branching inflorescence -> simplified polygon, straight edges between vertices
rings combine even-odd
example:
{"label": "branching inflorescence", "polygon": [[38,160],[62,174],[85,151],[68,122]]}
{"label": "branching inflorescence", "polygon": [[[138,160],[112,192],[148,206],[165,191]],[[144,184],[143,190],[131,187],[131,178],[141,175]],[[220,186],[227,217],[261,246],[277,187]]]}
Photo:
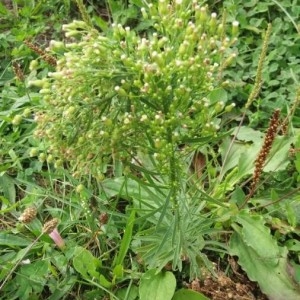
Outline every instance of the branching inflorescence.
{"label": "branching inflorescence", "polygon": [[110,159],[119,160],[126,165],[140,152],[148,153],[157,162],[159,172],[170,174],[175,178],[174,171],[181,168],[176,164],[179,145],[185,144],[188,152],[189,142],[206,137],[217,137],[221,114],[229,111],[234,107],[234,103],[227,103],[225,98],[215,99],[211,96],[212,92],[222,88],[223,79],[220,73],[231,64],[237,55],[234,45],[237,40],[238,22],[233,22],[227,36],[224,19],[218,20],[216,13],[209,15],[206,6],[201,6],[195,1],[159,1],[158,5],[148,4],[140,10],[149,27],[147,36],[120,24],[114,24],[103,34],[81,20],[63,26],[67,38],[75,42],[65,44],[61,42],[51,41],[49,49],[60,54],[55,72],[49,72],[47,79],[30,82],[40,87],[44,99],[43,106],[36,113],[37,128],[35,136],[45,138],[50,143],[49,152],[44,157],[57,166],[62,166],[62,161],[67,160],[73,168],[75,175],[91,173],[97,178],[101,178]]}

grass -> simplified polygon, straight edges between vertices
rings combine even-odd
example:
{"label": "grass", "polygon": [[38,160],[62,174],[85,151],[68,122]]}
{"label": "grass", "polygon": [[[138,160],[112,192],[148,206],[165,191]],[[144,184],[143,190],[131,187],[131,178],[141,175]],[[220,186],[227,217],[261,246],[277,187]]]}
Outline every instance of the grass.
{"label": "grass", "polygon": [[[250,3],[225,1],[207,6],[193,4],[189,1],[176,1],[169,5],[166,0],[146,6],[143,1],[108,1],[100,3],[74,1],[34,2],[8,1],[0,5],[1,29],[0,64],[0,144],[1,250],[0,291],[1,299],[182,299],[227,299],[229,289],[235,298],[253,295],[275,299],[296,299],[299,295],[299,198],[300,146],[298,108],[299,99],[297,44],[299,40],[295,18],[290,1]],[[238,278],[244,285],[243,291],[235,289]]]}

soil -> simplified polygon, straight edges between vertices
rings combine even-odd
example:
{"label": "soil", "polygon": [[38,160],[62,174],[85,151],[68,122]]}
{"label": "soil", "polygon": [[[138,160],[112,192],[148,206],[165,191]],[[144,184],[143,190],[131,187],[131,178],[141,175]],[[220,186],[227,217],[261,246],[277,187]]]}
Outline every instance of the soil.
{"label": "soil", "polygon": [[209,274],[203,281],[195,280],[187,285],[188,288],[199,292],[203,294],[212,300],[268,300],[268,297],[262,293],[257,283],[250,281],[244,272],[242,270],[236,271],[229,277],[224,273],[220,271],[217,274],[219,279],[212,278]]}

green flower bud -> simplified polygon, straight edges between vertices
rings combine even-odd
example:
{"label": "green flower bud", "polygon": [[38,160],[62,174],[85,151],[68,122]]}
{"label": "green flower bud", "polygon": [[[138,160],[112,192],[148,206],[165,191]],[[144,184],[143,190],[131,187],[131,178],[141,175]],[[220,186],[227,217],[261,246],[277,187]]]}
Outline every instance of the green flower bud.
{"label": "green flower bud", "polygon": [[215,31],[217,26],[217,15],[216,13],[212,13],[211,16],[211,18],[209,24],[209,30],[212,35]]}
{"label": "green flower bud", "polygon": [[38,92],[41,94],[45,95],[46,94],[50,94],[51,92],[51,90],[46,88],[42,89]]}
{"label": "green flower bud", "polygon": [[231,104],[225,107],[225,112],[229,112],[236,106],[235,103],[231,103]]}
{"label": "green flower bud", "polygon": [[65,46],[63,42],[59,41],[51,40],[49,44],[50,49],[54,51],[61,50],[65,48]]}
{"label": "green flower bud", "polygon": [[123,96],[127,96],[127,92],[122,88],[119,86],[115,86],[114,90],[120,95]]}
{"label": "green flower bud", "polygon": [[164,0],[159,0],[158,3],[158,11],[161,17],[162,16],[166,16],[168,13],[168,1]]}
{"label": "green flower bud", "polygon": [[65,36],[66,38],[73,37],[77,35],[78,35],[79,32],[76,30],[71,30],[66,32],[65,31]]}
{"label": "green flower bud", "polygon": [[22,121],[22,116],[20,115],[15,115],[12,121],[11,122],[12,124],[16,126],[17,126],[18,124],[19,126]]}
{"label": "green flower bud", "polygon": [[38,155],[38,151],[39,152],[37,148],[31,148],[29,154],[30,157],[34,157]]}
{"label": "green flower bud", "polygon": [[239,23],[238,21],[234,21],[232,24],[232,33],[231,31],[232,35],[232,38],[236,37],[238,35],[239,31]]}
{"label": "green flower bud", "polygon": [[54,164],[54,167],[57,168],[61,167],[63,165],[63,161],[60,159],[61,160],[56,160]]}
{"label": "green flower bud", "polygon": [[29,69],[31,71],[36,70],[38,66],[38,61],[37,60],[33,60],[30,62]]}
{"label": "green flower bud", "polygon": [[76,188],[76,192],[78,193],[82,193],[80,192],[84,191],[85,188],[83,184],[79,184]]}
{"label": "green flower bud", "polygon": [[54,160],[54,159],[53,155],[49,154],[47,157],[47,161],[48,163],[52,163]]}
{"label": "green flower bud", "polygon": [[28,85],[29,87],[34,86],[42,88],[44,86],[45,82],[45,80],[32,80],[28,82]]}
{"label": "green flower bud", "polygon": [[200,24],[205,25],[207,21],[208,18],[207,13],[206,6],[200,8],[200,13],[199,18]]}
{"label": "green flower bud", "polygon": [[222,101],[220,101],[216,103],[215,108],[216,113],[218,113],[222,111],[224,107],[224,102]]}
{"label": "green flower bud", "polygon": [[145,8],[143,7],[142,6],[141,11],[142,15],[144,19],[148,19],[148,15]]}
{"label": "green flower bud", "polygon": [[45,153],[41,153],[38,158],[40,162],[45,162],[47,157]]}
{"label": "green flower bud", "polygon": [[64,78],[64,74],[61,72],[50,72],[49,71],[48,76],[56,79],[62,79]]}
{"label": "green flower bud", "polygon": [[23,115],[25,117],[29,117],[31,113],[31,109],[27,108],[25,110],[24,108]]}

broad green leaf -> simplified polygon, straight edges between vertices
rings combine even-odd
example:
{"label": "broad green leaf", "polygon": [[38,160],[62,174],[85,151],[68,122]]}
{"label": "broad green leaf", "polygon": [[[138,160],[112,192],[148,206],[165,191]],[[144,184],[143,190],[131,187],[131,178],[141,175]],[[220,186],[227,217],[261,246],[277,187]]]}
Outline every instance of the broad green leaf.
{"label": "broad green leaf", "polygon": [[265,173],[266,172],[271,172],[275,171],[286,170],[287,165],[290,163],[290,159],[288,157],[289,153],[290,145],[295,142],[295,137],[290,137],[288,138],[284,136],[278,136],[275,140],[273,144],[266,164],[264,168]]}
{"label": "broad green leaf", "polygon": [[[257,252],[257,254],[259,257],[267,259],[269,264],[272,262],[275,266],[278,262],[279,248],[275,240],[270,233],[270,229],[264,225],[264,220],[262,216],[254,215],[250,215],[248,212],[244,212],[236,216],[236,221],[243,226],[241,233],[245,244],[246,244]],[[265,250],[268,249],[268,251]]]}
{"label": "broad green leaf", "polygon": [[295,239],[289,239],[291,240],[287,240],[285,243],[285,247],[286,245],[287,249],[291,251],[300,252],[300,241],[299,241]]}
{"label": "broad green leaf", "polygon": [[176,280],[174,274],[171,272],[162,272],[156,273],[156,269],[151,269],[142,275],[139,288],[139,292],[140,300],[171,300],[174,294],[176,286]]}
{"label": "broad green leaf", "polygon": [[172,300],[209,300],[209,298],[208,298],[202,294],[192,290],[186,289],[181,289],[177,291],[176,291]]}
{"label": "broad green leaf", "polygon": [[238,262],[247,274],[250,280],[257,281],[262,291],[272,300],[289,300],[300,299],[300,288],[288,272],[287,249],[284,247],[279,247],[271,235],[269,229],[265,226],[261,217],[259,216],[252,216],[246,212],[242,212],[237,218],[237,222],[244,227],[241,227],[235,223],[231,224],[235,231],[231,237],[229,246],[231,255],[235,255],[239,258]]}
{"label": "broad green leaf", "polygon": [[20,275],[26,278],[28,278],[27,283],[29,285],[37,292],[40,293],[44,289],[44,285],[45,285],[47,281],[46,277],[50,275],[49,268],[49,262],[45,260],[38,260],[29,264],[23,265],[22,265],[20,269]]}
{"label": "broad green leaf", "polygon": [[101,261],[92,255],[92,253],[83,247],[77,246],[74,252],[73,265],[76,271],[80,273],[85,279],[90,279],[91,281],[92,277],[94,277],[99,278],[100,276],[99,271],[98,273],[97,268],[101,266]]}
{"label": "broad green leaf", "polygon": [[246,126],[241,126],[240,128],[236,127],[233,133],[233,135],[236,135],[237,140],[242,141],[257,143],[262,141],[264,135],[262,132],[258,131]]}
{"label": "broad green leaf", "polygon": [[224,89],[220,88],[216,88],[218,89],[213,90],[208,96],[209,99],[211,104],[219,102],[222,102],[226,103],[228,98],[227,93]]}
{"label": "broad green leaf", "polygon": [[289,267],[291,268],[291,272],[293,275],[294,280],[298,283],[299,286],[300,282],[300,265],[293,262],[292,262],[290,266]]}

